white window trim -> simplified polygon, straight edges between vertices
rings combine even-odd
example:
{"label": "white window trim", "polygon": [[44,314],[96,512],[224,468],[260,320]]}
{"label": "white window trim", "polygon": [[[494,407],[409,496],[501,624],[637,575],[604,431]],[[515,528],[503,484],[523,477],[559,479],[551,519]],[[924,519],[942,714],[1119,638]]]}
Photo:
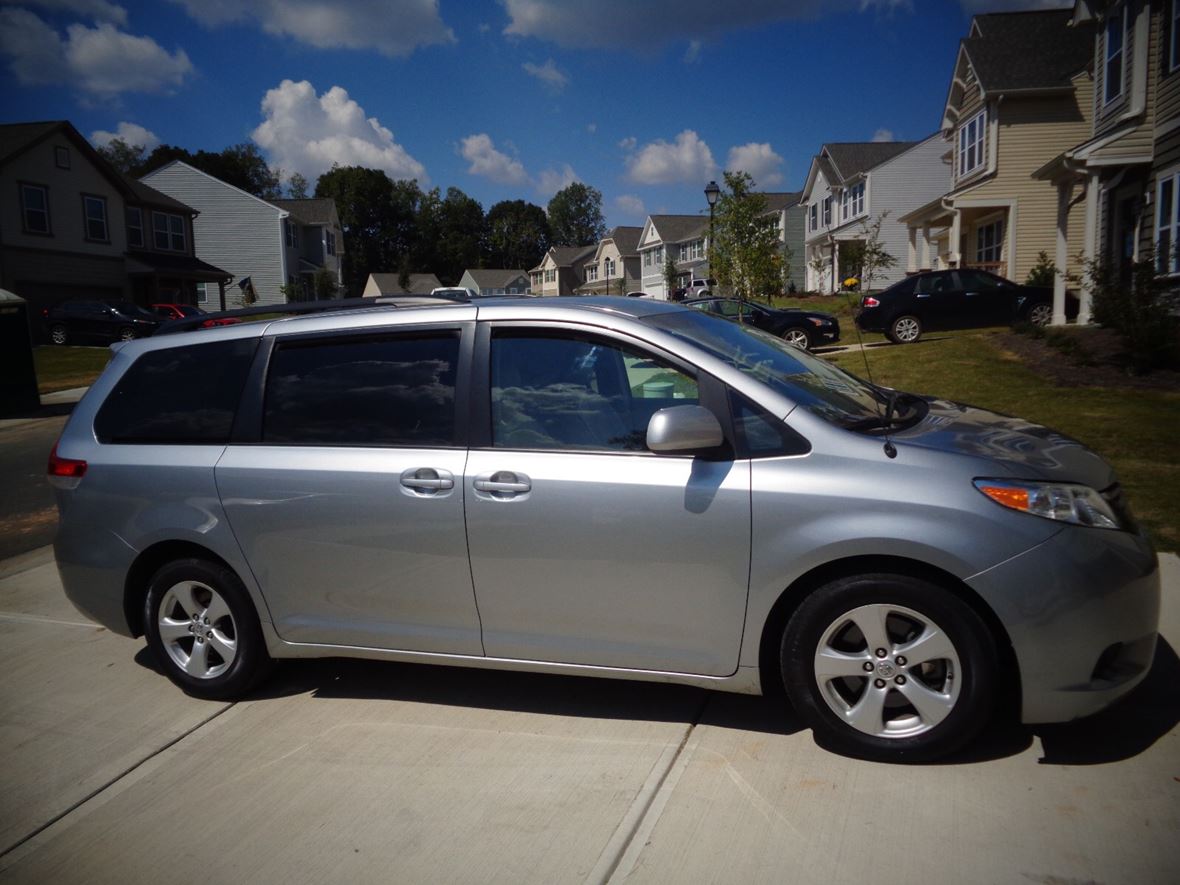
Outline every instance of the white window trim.
{"label": "white window trim", "polygon": [[[22,232],[38,236],[52,236],[53,231],[48,193],[48,187],[30,182],[20,182]],[[27,190],[39,191],[42,196],[43,208],[30,209],[25,196]],[[39,215],[43,215],[45,220],[45,230],[34,229],[28,222],[28,215],[30,211]]]}
{"label": "white window trim", "polygon": [[[1000,217],[979,225],[976,227],[975,259],[977,263],[999,263],[1004,260],[1005,232],[1004,219]],[[984,231],[991,228],[997,228],[997,234],[993,244],[990,248],[994,250],[994,257],[988,258],[983,257],[981,246],[981,237]]]}
{"label": "white window trim", "polygon": [[[143,217],[143,210],[138,207],[126,207],[125,213],[126,219],[128,246],[132,248],[146,248],[145,231]],[[139,239],[138,243],[132,242],[132,231],[138,231]],[[131,219],[134,214],[138,219],[138,224],[132,224]]]}
{"label": "white window trim", "polygon": [[[971,118],[960,125],[957,136],[957,143],[958,155],[956,164],[957,178],[966,178],[985,168],[986,144],[988,129],[987,111],[986,107]],[[970,150],[974,145],[978,145],[978,154],[975,162],[971,167],[966,167],[965,158]],[[973,124],[977,133],[976,139],[968,142],[966,140]]]}
{"label": "white window trim", "polygon": [[195,284],[196,290],[196,304],[204,304],[208,303],[208,294],[207,283],[203,282],[198,282]]}
{"label": "white window trim", "polygon": [[1103,54],[1102,67],[1103,79],[1102,89],[1103,109],[1122,100],[1126,90],[1126,73],[1129,68],[1126,50],[1127,44],[1128,20],[1128,12],[1127,7],[1124,3],[1121,10],[1122,18],[1122,39],[1119,51],[1120,61],[1120,72],[1118,92],[1109,98],[1109,86],[1108,77],[1111,58],[1109,54],[1108,35],[1108,24],[1113,15],[1109,15],[1103,23]]}
{"label": "white window trim", "polygon": [[1170,247],[1171,255],[1168,262],[1168,269],[1162,275],[1170,277],[1180,276],[1180,252],[1177,248],[1177,235],[1180,230],[1180,200],[1177,199],[1180,188],[1180,166],[1172,166],[1158,176],[1155,189],[1154,236],[1153,244],[1156,252],[1158,266],[1160,234],[1162,226],[1158,208],[1162,205],[1161,197],[1163,186],[1168,181],[1172,182],[1171,217],[1166,227],[1170,230],[1171,243]]}
{"label": "white window trim", "polygon": [[[83,194],[83,205],[84,239],[89,242],[110,243],[110,228],[107,203],[106,198],[99,195],[89,194]],[[90,227],[91,221],[101,221],[103,232],[102,237],[95,237],[91,235]],[[92,218],[90,211],[90,206],[92,202],[101,208],[101,218]]]}
{"label": "white window trim", "polygon": [[[187,252],[187,236],[183,216],[175,214],[152,210],[153,247],[157,250],[183,253]],[[167,238],[168,245],[162,249],[158,244],[156,238],[156,233],[163,233]],[[178,219],[180,224],[179,234],[172,229],[172,219]],[[164,230],[157,230],[156,223],[157,218],[165,220]],[[173,246],[175,237],[179,237],[180,249]]]}

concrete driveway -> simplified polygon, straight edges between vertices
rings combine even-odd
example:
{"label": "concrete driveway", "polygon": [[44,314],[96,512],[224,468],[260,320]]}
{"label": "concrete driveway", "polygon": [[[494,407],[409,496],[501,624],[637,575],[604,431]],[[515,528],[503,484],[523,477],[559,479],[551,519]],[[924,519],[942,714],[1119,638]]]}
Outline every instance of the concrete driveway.
{"label": "concrete driveway", "polygon": [[348,661],[300,662],[282,666],[261,695],[232,705],[189,699],[156,672],[143,646],[87,623],[65,600],[47,547],[0,565],[0,882],[679,882],[1040,883],[1048,884],[1175,882],[1180,862],[1180,618],[1180,559],[1166,556],[1162,642],[1151,678],[1121,706],[1070,727],[996,729],[969,754],[938,765],[903,767],[853,761],[821,750],[788,710],[760,699],[662,685]]}

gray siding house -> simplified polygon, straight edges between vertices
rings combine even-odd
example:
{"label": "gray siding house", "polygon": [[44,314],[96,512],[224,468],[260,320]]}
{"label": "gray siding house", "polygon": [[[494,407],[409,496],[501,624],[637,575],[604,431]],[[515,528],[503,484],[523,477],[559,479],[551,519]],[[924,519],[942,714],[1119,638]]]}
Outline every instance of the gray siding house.
{"label": "gray siding house", "polygon": [[478,295],[516,295],[531,294],[529,274],[523,269],[496,269],[481,268],[477,269],[467,269],[457,285],[470,289]]}
{"label": "gray siding house", "polygon": [[637,248],[640,259],[642,290],[654,298],[669,299],[664,273],[666,260],[669,256],[677,269],[676,287],[686,286],[694,276],[707,275],[708,218],[695,215],[654,215],[648,217],[642,229]]}
{"label": "gray siding house", "polygon": [[786,192],[784,193],[765,193],[768,209],[768,216],[774,218],[780,242],[784,245],[787,251],[785,257],[790,263],[790,267],[783,286],[789,290],[792,286],[798,291],[804,290],[806,284],[805,275],[805,209],[800,203],[802,192]]}
{"label": "gray siding house", "polygon": [[316,276],[324,269],[331,275],[337,290],[342,286],[343,231],[334,200],[327,198],[312,198],[293,200],[272,200],[273,205],[289,213],[289,217],[285,222],[285,247],[288,268],[294,267],[305,296],[314,296]]}

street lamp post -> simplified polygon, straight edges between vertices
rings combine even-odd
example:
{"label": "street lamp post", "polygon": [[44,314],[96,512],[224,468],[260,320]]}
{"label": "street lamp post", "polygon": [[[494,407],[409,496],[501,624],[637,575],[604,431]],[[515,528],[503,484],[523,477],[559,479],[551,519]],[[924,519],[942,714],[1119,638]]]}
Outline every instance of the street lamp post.
{"label": "street lamp post", "polygon": [[711,180],[705,188],[704,193],[709,207],[710,215],[708,262],[708,277],[712,278],[714,275],[712,265],[712,258],[715,242],[714,219],[714,213],[715,207],[720,195],[720,189],[715,180]]}

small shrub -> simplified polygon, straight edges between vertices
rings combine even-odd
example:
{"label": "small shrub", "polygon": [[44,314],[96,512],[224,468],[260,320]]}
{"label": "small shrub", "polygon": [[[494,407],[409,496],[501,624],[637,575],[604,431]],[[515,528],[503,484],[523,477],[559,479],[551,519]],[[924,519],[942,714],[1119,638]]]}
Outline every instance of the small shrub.
{"label": "small shrub", "polygon": [[1092,260],[1085,262],[1085,272],[1092,288],[1092,308],[1094,322],[1117,331],[1127,347],[1129,360],[1134,372],[1146,372],[1176,363],[1178,356],[1176,318],[1171,315],[1164,281],[1157,274],[1154,257],[1149,251],[1142,259],[1132,265],[1129,285],[1121,281],[1115,268],[1108,261]]}
{"label": "small shrub", "polygon": [[1025,281],[1025,285],[1040,287],[1053,287],[1058,270],[1054,262],[1050,260],[1046,251],[1042,250],[1038,254],[1037,262],[1030,270]]}

